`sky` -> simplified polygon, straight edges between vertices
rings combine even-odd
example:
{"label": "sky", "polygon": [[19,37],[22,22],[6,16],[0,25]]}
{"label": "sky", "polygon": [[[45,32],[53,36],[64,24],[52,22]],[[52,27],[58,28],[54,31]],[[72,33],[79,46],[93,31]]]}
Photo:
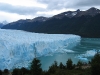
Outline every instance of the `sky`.
{"label": "sky", "polygon": [[0,22],[4,21],[5,20],[9,22],[18,21],[16,20],[23,19],[32,19],[39,16],[50,17],[54,15],[58,14],[62,12],[68,11],[71,10],[69,11],[74,11],[78,9],[82,10],[86,10],[92,7],[95,7],[99,9],[100,7],[100,0],[0,0]]}

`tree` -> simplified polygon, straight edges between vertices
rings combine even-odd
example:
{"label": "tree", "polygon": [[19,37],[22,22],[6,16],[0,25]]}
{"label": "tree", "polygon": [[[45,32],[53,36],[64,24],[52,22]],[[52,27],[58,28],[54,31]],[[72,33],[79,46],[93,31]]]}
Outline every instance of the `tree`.
{"label": "tree", "polygon": [[12,75],[21,75],[21,70],[17,68],[13,69]]}
{"label": "tree", "polygon": [[31,64],[30,69],[30,70],[32,74],[33,75],[41,75],[41,71],[42,72],[40,60],[39,60],[36,58],[35,57]]}
{"label": "tree", "polygon": [[58,65],[57,61],[54,61],[54,65],[57,69]]}
{"label": "tree", "polygon": [[79,60],[77,64],[78,68],[78,69],[82,69],[82,67],[83,63]]}
{"label": "tree", "polygon": [[4,69],[4,70],[3,74],[6,75],[10,74],[9,73],[9,70],[8,69]]}
{"label": "tree", "polygon": [[24,75],[29,73],[29,70],[23,67],[19,70],[21,70],[21,74]]}
{"label": "tree", "polygon": [[61,63],[63,62],[60,62],[59,67],[60,69],[64,69],[66,67]]}
{"label": "tree", "polygon": [[2,70],[0,70],[0,75],[2,75]]}
{"label": "tree", "polygon": [[91,71],[92,75],[100,75],[100,54],[98,52],[91,61]]}
{"label": "tree", "polygon": [[8,73],[10,71],[8,69],[4,69],[4,73]]}
{"label": "tree", "polygon": [[67,68],[68,69],[70,70],[73,69],[73,63],[71,59],[68,59],[67,64],[66,62]]}
{"label": "tree", "polygon": [[57,65],[58,65],[57,61],[54,61],[54,62],[49,68],[48,72],[54,74],[56,71],[58,67]]}

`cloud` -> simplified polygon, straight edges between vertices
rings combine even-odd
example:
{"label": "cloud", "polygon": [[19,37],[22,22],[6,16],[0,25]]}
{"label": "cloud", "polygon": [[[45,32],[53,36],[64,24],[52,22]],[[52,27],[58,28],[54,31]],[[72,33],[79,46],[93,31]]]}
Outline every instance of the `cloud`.
{"label": "cloud", "polygon": [[23,19],[32,19],[36,17],[37,16],[32,15],[34,16],[30,15],[21,15],[14,13],[9,13],[1,11],[0,12],[0,18],[1,16],[0,21],[1,22],[5,20],[7,20],[9,22],[18,21],[16,20]]}
{"label": "cloud", "polygon": [[[40,16],[42,16],[49,17],[60,13],[63,12],[71,10],[78,10],[76,9],[86,10],[92,7],[100,8],[100,0],[0,0],[0,11],[7,13],[10,13],[10,15],[13,14],[17,14],[17,16],[25,16],[23,17],[19,17],[19,19],[26,17],[25,18],[29,17],[27,18],[29,18],[30,15],[31,17],[31,18],[35,16],[35,17]],[[11,16],[12,18],[14,17],[12,16]],[[6,18],[5,19],[6,21]]]}
{"label": "cloud", "polygon": [[19,6],[15,6],[8,4],[4,3],[0,3],[0,11],[3,11],[11,13],[16,13],[22,15],[33,15],[38,11],[43,11],[45,9],[37,7],[33,7]]}
{"label": "cloud", "polygon": [[34,7],[46,8],[48,6],[46,4],[37,2],[36,0],[0,0],[0,3],[4,3],[12,5],[16,6],[15,5],[19,6],[23,6]]}
{"label": "cloud", "polygon": [[100,0],[81,0],[83,1],[79,1],[75,4],[78,6],[86,6],[84,7],[89,6],[91,6],[89,7],[94,6],[100,6]]}
{"label": "cloud", "polygon": [[73,9],[66,9],[64,8],[60,10],[53,10],[43,11],[39,11],[35,14],[39,15],[43,15],[49,17],[63,12],[71,10],[73,11]]}
{"label": "cloud", "polygon": [[69,2],[73,1],[72,0],[68,1],[70,0],[36,0],[39,2],[43,3],[48,4],[48,7],[46,7],[50,10],[57,9],[55,10],[64,8],[69,7],[69,3],[70,3],[70,6],[73,4]]}
{"label": "cloud", "polygon": [[64,8],[69,9],[75,9],[75,10],[80,8],[81,9],[86,9],[92,7],[100,7],[100,0],[36,0],[42,3],[48,4],[48,9],[51,10],[59,9],[59,10]]}

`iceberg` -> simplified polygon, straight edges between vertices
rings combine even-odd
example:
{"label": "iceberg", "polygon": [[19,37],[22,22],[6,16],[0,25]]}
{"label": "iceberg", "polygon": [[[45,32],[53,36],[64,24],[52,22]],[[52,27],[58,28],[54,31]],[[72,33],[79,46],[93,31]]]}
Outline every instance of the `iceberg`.
{"label": "iceberg", "polygon": [[70,50],[72,49],[72,48],[76,46],[80,42],[81,38],[80,36],[71,34],[51,34],[35,33],[29,32],[17,30],[10,30],[0,29],[0,69],[3,70],[6,68],[7,69],[19,68],[24,67],[28,68],[30,63],[36,55],[36,57],[38,57],[59,52],[68,52],[66,51],[70,52],[74,52]]}
{"label": "iceberg", "polygon": [[94,50],[88,50],[83,54],[78,55],[77,57],[80,58],[85,57],[85,58],[89,57],[93,57],[97,52],[100,52],[100,50],[92,49]]}

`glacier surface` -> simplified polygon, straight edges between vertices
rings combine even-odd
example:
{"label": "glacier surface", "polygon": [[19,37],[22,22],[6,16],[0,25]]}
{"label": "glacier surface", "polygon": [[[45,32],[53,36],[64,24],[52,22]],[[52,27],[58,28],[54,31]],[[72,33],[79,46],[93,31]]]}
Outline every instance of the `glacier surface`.
{"label": "glacier surface", "polygon": [[61,52],[74,52],[70,50],[72,49],[72,48],[76,46],[80,42],[81,38],[80,36],[69,34],[68,35],[62,34],[51,34],[35,33],[28,32],[17,30],[10,30],[0,29],[0,69],[2,70],[6,68],[9,69],[17,68],[26,67],[26,69],[29,65],[29,64],[35,56],[35,52],[37,57],[38,57],[54,53]]}

